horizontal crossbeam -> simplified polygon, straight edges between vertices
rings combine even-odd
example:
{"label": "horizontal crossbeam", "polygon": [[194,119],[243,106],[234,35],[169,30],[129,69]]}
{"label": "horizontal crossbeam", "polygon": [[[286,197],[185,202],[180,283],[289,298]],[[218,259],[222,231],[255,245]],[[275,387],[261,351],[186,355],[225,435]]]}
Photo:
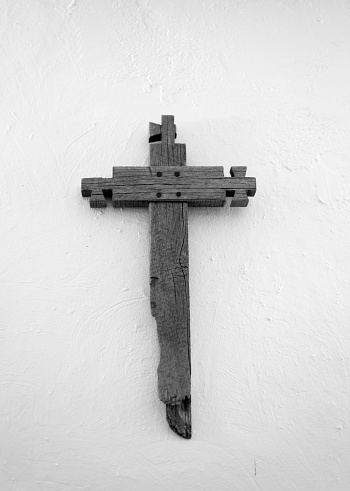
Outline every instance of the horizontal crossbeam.
{"label": "horizontal crossbeam", "polygon": [[94,208],[107,206],[106,199],[111,198],[115,207],[124,207],[147,206],[151,202],[186,202],[191,206],[223,206],[225,202],[225,197],[232,197],[231,206],[248,206],[248,196],[254,196],[256,189],[256,178],[245,177],[246,167],[232,167],[230,171],[232,177],[224,177],[223,167],[191,167],[175,166],[161,167],[154,166],[152,167],[113,167],[113,178],[86,178],[82,180],[82,195],[90,198],[90,206]]}

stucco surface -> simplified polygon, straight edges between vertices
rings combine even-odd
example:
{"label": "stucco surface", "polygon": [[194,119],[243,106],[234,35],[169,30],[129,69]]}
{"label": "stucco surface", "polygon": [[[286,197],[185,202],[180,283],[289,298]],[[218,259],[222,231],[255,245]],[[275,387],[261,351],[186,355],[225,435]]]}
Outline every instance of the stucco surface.
{"label": "stucco surface", "polygon": [[[349,381],[350,185],[350,1],[156,0],[123,1],[101,0],[0,0],[0,134],[1,216],[0,473],[0,491],[188,491],[346,491],[350,489]],[[110,176],[113,165],[148,165],[148,121],[160,122],[160,114],[175,114],[179,141],[187,144],[188,165],[223,165],[227,176],[231,165],[248,165],[248,175],[257,177],[258,191],[246,209],[191,209],[189,219],[193,440],[180,440],[166,425],[163,404],[158,400],[156,374],[159,354],[155,323],[149,309],[149,224],[146,210],[91,210],[79,191],[81,177]]]}

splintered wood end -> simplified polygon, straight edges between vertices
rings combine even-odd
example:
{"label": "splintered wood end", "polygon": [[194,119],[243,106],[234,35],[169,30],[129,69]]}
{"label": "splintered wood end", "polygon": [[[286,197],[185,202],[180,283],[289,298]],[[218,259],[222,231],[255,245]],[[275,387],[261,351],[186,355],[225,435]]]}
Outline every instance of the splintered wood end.
{"label": "splintered wood end", "polygon": [[192,434],[191,419],[191,398],[186,397],[178,404],[166,404],[166,415],[168,423],[171,429],[181,437],[187,439],[191,439]]}

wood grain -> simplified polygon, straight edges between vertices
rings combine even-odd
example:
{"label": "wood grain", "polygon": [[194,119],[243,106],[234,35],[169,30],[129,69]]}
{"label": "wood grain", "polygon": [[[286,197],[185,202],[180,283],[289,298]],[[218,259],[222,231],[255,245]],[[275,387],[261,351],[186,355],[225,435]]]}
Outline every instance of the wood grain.
{"label": "wood grain", "polygon": [[195,177],[198,179],[207,178],[220,178],[224,177],[224,168],[221,166],[212,166],[208,167],[202,166],[198,166],[184,167],[185,163],[181,166],[168,166],[160,170],[159,166],[139,167],[113,167],[113,178],[119,179],[122,178],[130,178],[134,177],[143,182],[143,180],[152,177],[158,177],[157,174],[161,170],[163,177],[171,178],[174,177],[175,172],[179,172],[181,175],[176,177],[179,179]]}
{"label": "wood grain", "polygon": [[[150,271],[151,311],[156,320],[158,336],[160,347],[160,360],[158,370],[158,390],[160,399],[168,406],[178,406],[171,408],[170,414],[177,415],[185,403],[190,411],[191,386],[190,375],[190,326],[188,268],[188,204],[172,203],[150,203],[151,231],[151,266]],[[187,439],[191,434],[190,417],[186,414],[186,421],[182,420],[169,421],[171,428]]]}
{"label": "wood grain", "polygon": [[193,205],[195,206],[197,201],[199,206],[203,206],[205,201],[210,203],[204,205],[206,206],[223,206],[225,203],[225,192],[220,190],[202,189],[184,189],[180,187],[170,187],[167,189],[160,186],[155,186],[153,190],[144,190],[143,187],[136,186],[133,188],[125,188],[121,189],[117,188],[116,193],[113,188],[113,199],[114,206],[126,206],[128,202],[133,202],[140,201],[144,203],[157,202],[187,202],[190,206]]}
{"label": "wood grain", "polygon": [[213,189],[229,191],[234,191],[238,189],[249,190],[255,188],[255,178],[222,178],[218,179],[192,176],[180,178],[162,176],[156,177],[141,178],[137,176],[133,176],[114,179],[107,179],[93,178],[84,180],[84,185],[94,191],[113,189],[117,192],[123,192],[123,187],[130,188],[135,186],[144,187],[144,191],[151,190],[155,187],[160,186],[176,187],[186,189]]}
{"label": "wood grain", "polygon": [[[82,180],[82,194],[86,197],[91,197],[91,207],[107,206],[103,198],[112,198],[114,205],[119,207],[128,206],[146,206],[153,201],[164,201],[187,202],[189,206],[223,206],[225,202],[225,197],[233,197],[231,206],[246,206],[248,202],[248,196],[254,196],[256,188],[256,179],[249,177],[244,177],[245,171],[243,167],[230,169],[239,169],[235,175],[240,177],[223,178],[223,167],[210,168],[202,167],[195,167],[185,168],[181,166],[171,166],[160,171],[159,165],[146,168],[114,168],[113,178],[88,178]],[[153,146],[163,147],[161,143],[154,143]],[[159,150],[156,154],[161,156],[163,152]],[[174,158],[174,151],[171,157]]]}
{"label": "wood grain", "polygon": [[[156,320],[158,336],[160,347],[160,361],[158,369],[158,385],[159,397],[166,405],[167,420],[171,429],[184,438],[191,438],[191,372],[190,349],[190,315],[188,270],[189,266],[188,255],[188,203],[160,202],[151,202],[149,208],[151,228],[151,263],[150,267],[151,311]],[[173,116],[163,116],[161,131],[162,139],[160,143],[153,143],[150,148],[158,146],[157,150],[151,150],[151,166],[156,165],[160,168],[173,165],[185,166],[185,154],[183,150],[177,152],[174,142],[175,131]]]}

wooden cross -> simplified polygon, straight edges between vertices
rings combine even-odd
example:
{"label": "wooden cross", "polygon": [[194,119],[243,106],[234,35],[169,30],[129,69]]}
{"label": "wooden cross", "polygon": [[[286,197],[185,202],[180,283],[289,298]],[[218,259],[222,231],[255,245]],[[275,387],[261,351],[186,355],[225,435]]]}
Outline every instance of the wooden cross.
{"label": "wooden cross", "polygon": [[162,116],[162,125],[150,123],[150,167],[113,167],[113,178],[82,178],[82,195],[90,198],[90,207],[95,208],[108,206],[106,199],[110,198],[115,207],[149,207],[151,234],[150,286],[151,311],[156,320],[160,351],[160,360],[158,370],[158,390],[160,400],[166,404],[166,417],[171,429],[184,438],[191,438],[191,380],[189,284],[188,241],[188,207],[194,206],[223,207],[226,197],[232,197],[231,207],[245,207],[248,203],[248,196],[254,196],[256,189],[256,179],[245,177],[247,167],[231,167],[229,178],[224,177],[223,167],[186,167],[186,145],[174,143],[176,136],[176,129],[173,116]]}

